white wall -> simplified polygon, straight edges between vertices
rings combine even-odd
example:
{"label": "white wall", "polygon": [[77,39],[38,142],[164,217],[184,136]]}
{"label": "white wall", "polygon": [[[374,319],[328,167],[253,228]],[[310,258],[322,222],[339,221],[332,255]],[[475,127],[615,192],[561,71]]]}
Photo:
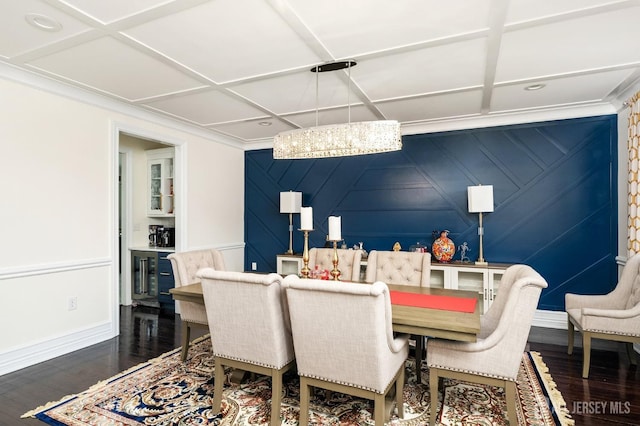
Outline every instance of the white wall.
{"label": "white wall", "polygon": [[[117,162],[117,129],[126,129],[131,134],[155,135],[157,140],[167,140],[179,144],[184,170],[181,223],[186,231],[180,249],[207,247],[222,247],[230,268],[242,269],[244,248],[244,154],[240,146],[193,131],[178,123],[139,113],[110,101],[2,66],[0,70],[0,140],[2,147],[0,158],[0,237],[0,292],[3,296],[3,307],[0,311],[0,375],[115,336],[118,331]],[[69,297],[77,297],[77,310],[68,310]]]}

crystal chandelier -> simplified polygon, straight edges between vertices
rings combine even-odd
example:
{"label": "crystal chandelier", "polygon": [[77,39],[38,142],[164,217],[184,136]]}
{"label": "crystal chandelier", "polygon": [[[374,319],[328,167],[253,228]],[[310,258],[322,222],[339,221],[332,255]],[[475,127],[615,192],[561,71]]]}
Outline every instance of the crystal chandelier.
{"label": "crystal chandelier", "polygon": [[341,61],[313,67],[310,71],[316,73],[316,127],[292,130],[279,133],[274,138],[273,159],[295,159],[337,157],[370,154],[401,150],[402,146],[399,122],[393,120],[386,120],[350,123],[350,103],[348,99],[348,106],[349,118],[348,123],[318,126],[318,73],[349,68],[349,79],[348,98],[350,95],[351,67],[356,65],[356,61]]}

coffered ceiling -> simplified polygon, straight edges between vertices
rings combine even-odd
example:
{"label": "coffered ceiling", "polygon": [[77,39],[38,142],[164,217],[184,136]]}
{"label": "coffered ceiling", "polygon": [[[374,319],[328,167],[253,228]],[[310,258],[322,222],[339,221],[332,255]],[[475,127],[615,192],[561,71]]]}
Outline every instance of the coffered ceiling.
{"label": "coffered ceiling", "polygon": [[[282,130],[348,121],[348,103],[352,121],[391,119],[401,121],[404,134],[454,127],[460,123],[488,118],[509,120],[526,115],[582,110],[615,112],[630,89],[640,84],[640,1],[556,0],[177,0],[0,0],[0,61],[220,134],[248,149],[269,146],[272,137]],[[316,64],[353,58],[358,64],[348,71],[316,74],[309,71]],[[525,90],[534,85],[544,85],[540,90]]]}

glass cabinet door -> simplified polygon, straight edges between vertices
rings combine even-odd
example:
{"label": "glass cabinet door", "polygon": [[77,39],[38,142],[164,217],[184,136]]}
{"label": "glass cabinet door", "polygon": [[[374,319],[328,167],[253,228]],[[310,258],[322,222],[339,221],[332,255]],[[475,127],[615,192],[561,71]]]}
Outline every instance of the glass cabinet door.
{"label": "glass cabinet door", "polygon": [[150,176],[149,183],[150,187],[149,194],[149,209],[154,212],[162,212],[162,194],[161,190],[162,184],[162,164],[159,160],[158,162],[151,162],[149,166],[150,170],[149,169]]}
{"label": "glass cabinet door", "polygon": [[173,158],[149,158],[148,163],[148,216],[173,216],[174,212],[174,204],[173,200],[174,196],[173,169]]}

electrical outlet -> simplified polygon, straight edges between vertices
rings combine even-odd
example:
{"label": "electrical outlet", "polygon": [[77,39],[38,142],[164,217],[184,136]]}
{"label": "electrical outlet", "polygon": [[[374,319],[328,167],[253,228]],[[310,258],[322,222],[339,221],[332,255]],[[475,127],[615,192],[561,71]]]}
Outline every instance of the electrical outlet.
{"label": "electrical outlet", "polygon": [[70,297],[68,300],[68,309],[69,311],[76,310],[77,308],[77,297]]}
{"label": "electrical outlet", "polygon": [[252,271],[256,271],[257,269],[257,262],[252,262],[251,265],[251,269]]}

